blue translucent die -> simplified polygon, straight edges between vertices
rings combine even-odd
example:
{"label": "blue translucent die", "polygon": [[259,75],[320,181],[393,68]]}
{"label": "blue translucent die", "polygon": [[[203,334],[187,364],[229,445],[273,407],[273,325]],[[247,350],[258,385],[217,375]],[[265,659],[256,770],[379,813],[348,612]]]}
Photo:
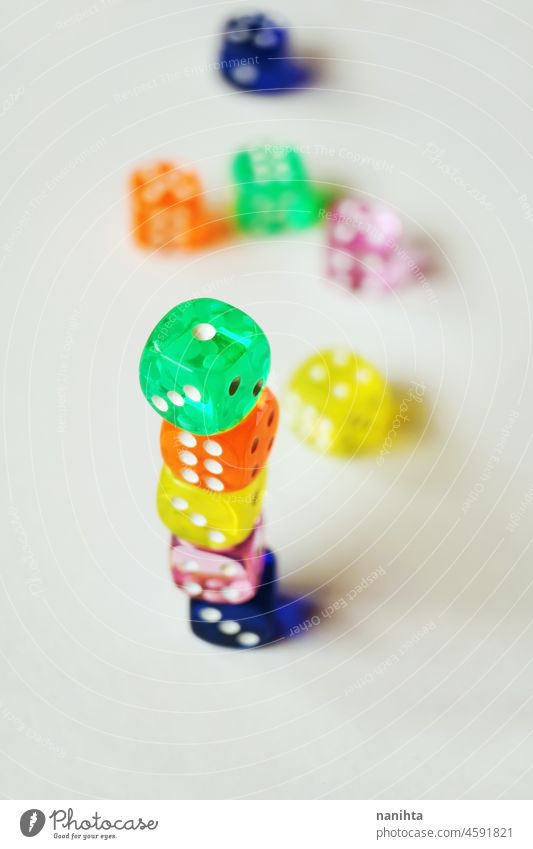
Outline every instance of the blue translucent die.
{"label": "blue translucent die", "polygon": [[142,391],[152,408],[173,425],[196,434],[215,434],[233,427],[243,419],[257,403],[270,369],[270,348],[264,333],[252,318],[240,310],[224,302],[209,298],[199,298],[181,303],[164,316],[150,334],[141,357],[139,372]]}
{"label": "blue translucent die", "polygon": [[311,77],[309,68],[293,59],[291,52],[288,30],[266,15],[259,14],[230,18],[224,27],[222,47],[219,60],[221,73],[229,83],[242,90],[259,93],[277,93],[301,87],[309,81]]}
{"label": "blue translucent die", "polygon": [[284,598],[278,595],[276,560],[273,552],[266,550],[262,581],[254,598],[242,604],[212,604],[199,600],[190,600],[190,619],[192,632],[202,640],[222,647],[243,649],[259,647],[274,643],[297,634],[301,631],[300,624],[308,620],[310,609],[308,603],[302,600]]}

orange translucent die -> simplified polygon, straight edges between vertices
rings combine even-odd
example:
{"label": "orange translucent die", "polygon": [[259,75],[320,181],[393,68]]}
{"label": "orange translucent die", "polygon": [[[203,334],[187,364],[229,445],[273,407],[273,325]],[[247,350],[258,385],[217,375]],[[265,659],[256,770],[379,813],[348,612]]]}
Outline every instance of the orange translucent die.
{"label": "orange translucent die", "polygon": [[174,477],[168,467],[163,466],[157,493],[157,507],[160,518],[164,525],[177,537],[196,546],[216,550],[228,549],[241,543],[252,531],[260,515],[266,487],[266,469],[259,473],[247,487],[233,492],[213,492],[191,485],[180,479]]}
{"label": "orange translucent die", "polygon": [[240,490],[250,484],[266,465],[274,441],[279,419],[278,403],[272,391],[267,387],[250,413],[237,426],[214,435],[198,435],[176,427],[164,419],[162,424],[160,442],[163,460],[174,476],[190,484],[216,492]]}
{"label": "orange translucent die", "polygon": [[225,222],[213,220],[213,213],[209,214],[205,206],[202,185],[195,172],[166,161],[162,161],[133,172],[130,181],[133,236],[143,248],[160,249],[192,249],[200,247],[222,236],[226,228]]}

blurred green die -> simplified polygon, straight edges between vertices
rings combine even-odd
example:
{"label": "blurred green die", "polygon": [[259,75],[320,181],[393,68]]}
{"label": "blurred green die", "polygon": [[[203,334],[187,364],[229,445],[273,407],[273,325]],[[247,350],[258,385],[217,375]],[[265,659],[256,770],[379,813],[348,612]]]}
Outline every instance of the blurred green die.
{"label": "blurred green die", "polygon": [[238,226],[244,231],[267,234],[285,230],[306,228],[317,221],[319,205],[318,196],[309,180],[301,157],[293,148],[273,145],[265,145],[251,150],[241,151],[236,155],[233,165],[233,173],[237,186],[236,214]]}

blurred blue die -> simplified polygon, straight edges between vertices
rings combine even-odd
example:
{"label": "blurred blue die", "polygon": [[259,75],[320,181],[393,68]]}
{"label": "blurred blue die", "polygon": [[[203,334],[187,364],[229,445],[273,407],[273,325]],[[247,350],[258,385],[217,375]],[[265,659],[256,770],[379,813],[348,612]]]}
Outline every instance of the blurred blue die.
{"label": "blurred blue die", "polygon": [[301,87],[310,79],[310,72],[308,68],[294,59],[290,54],[290,42],[288,30],[266,15],[260,13],[253,15],[248,15],[231,18],[224,27],[222,47],[219,61],[221,74],[230,84],[239,89],[251,92],[273,94]]}

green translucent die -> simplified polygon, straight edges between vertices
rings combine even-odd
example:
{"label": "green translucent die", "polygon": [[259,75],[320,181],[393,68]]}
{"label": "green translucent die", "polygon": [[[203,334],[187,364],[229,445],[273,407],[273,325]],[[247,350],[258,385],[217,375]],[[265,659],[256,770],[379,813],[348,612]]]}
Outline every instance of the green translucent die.
{"label": "green translucent die", "polygon": [[140,382],[143,393],[152,407],[164,418],[174,425],[197,434],[213,434],[229,429],[241,421],[255,405],[268,376],[270,367],[270,346],[262,330],[250,316],[229,304],[211,298],[200,298],[185,302],[175,307],[163,317],[153,330],[144,348],[140,362]]}
{"label": "green translucent die", "polygon": [[233,165],[233,173],[237,186],[237,196],[236,207],[238,226],[243,230],[256,233],[272,233],[283,230],[304,228],[313,225],[317,219],[319,203],[318,198],[309,180],[300,155],[291,148],[271,145],[237,153]]}

